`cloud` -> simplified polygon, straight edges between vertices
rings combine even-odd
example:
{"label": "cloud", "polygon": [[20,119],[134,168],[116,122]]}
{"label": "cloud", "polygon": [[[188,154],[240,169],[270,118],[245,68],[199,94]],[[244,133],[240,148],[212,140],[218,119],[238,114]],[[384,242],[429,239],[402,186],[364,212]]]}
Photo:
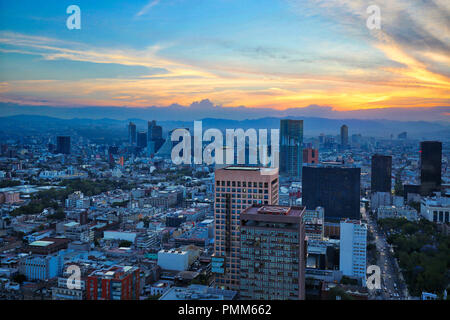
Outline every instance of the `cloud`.
{"label": "cloud", "polygon": [[[202,101],[207,97],[219,105],[284,110],[311,105],[332,106],[336,110],[449,106],[450,102],[450,58],[448,29],[450,8],[446,0],[422,1],[415,8],[408,0],[378,0],[382,15],[382,30],[373,32],[366,28],[366,8],[372,1],[352,0],[311,0],[307,1],[289,0],[295,10],[303,10],[307,2],[312,15],[324,15],[340,27],[349,41],[331,46],[324,45],[318,40],[312,51],[289,44],[279,47],[263,41],[243,42],[236,39],[231,41],[219,39],[216,45],[222,53],[218,55],[206,54],[212,41],[205,44],[205,39],[185,39],[183,43],[171,43],[172,54],[170,58],[164,54],[167,45],[158,43],[139,50],[122,47],[107,48],[55,39],[8,32],[0,33],[0,48],[3,64],[8,62],[3,57],[16,53],[37,55],[48,61],[79,61],[100,64],[114,64],[149,68],[149,73],[140,77],[117,79],[99,76],[94,79],[60,80],[51,82],[18,80],[4,82],[0,91],[0,101],[24,104],[45,101],[49,105],[145,107],[153,105],[169,105],[175,103],[188,105],[193,101]],[[150,1],[136,15],[142,16],[159,1]],[[188,55],[191,51],[199,52],[198,59]],[[150,70],[164,70],[156,74]],[[174,50],[182,53],[175,57]],[[321,109],[321,114],[331,111]]]}
{"label": "cloud", "polygon": [[[47,106],[48,102],[44,99],[31,101],[30,106],[22,106],[15,104],[0,103],[0,117],[13,115],[28,114],[51,116],[65,118],[77,117],[95,119],[104,118],[106,113],[109,118],[123,120],[131,118],[179,121],[190,121],[208,118],[240,120],[252,119],[288,117],[293,118],[351,119],[378,119],[408,121],[450,121],[450,107],[408,108],[408,117],[405,117],[405,112],[403,108],[364,109],[347,111],[340,111],[330,106],[320,105],[314,105],[280,110],[272,108],[250,108],[243,106],[226,107],[215,104],[209,99],[194,102],[183,105],[173,104],[166,106],[154,106],[142,108],[94,107],[78,108]],[[128,97],[116,97],[119,99]]]}
{"label": "cloud", "polygon": [[160,3],[160,0],[153,0],[149,2],[135,15],[135,17],[139,17],[144,15],[148,13],[150,10],[150,9],[154,7]]}
{"label": "cloud", "polygon": [[[400,0],[379,0],[375,2],[368,0],[309,0],[306,6],[311,12],[323,14],[363,42],[367,42],[377,49],[381,50],[392,61],[402,63],[407,68],[420,66],[424,73],[428,70],[431,80],[436,77],[430,73],[437,73],[447,78],[450,74],[450,65],[445,63],[450,59],[450,6],[448,0],[424,0],[420,1]],[[369,15],[366,11],[367,7],[374,4],[379,6],[381,14],[381,30],[369,30],[366,26],[366,20]],[[295,10],[300,13],[303,8],[304,0],[287,0]],[[417,79],[416,72],[408,74],[415,80],[426,82],[426,78]],[[395,50],[401,53],[401,61],[396,59],[400,56],[386,54]]]}

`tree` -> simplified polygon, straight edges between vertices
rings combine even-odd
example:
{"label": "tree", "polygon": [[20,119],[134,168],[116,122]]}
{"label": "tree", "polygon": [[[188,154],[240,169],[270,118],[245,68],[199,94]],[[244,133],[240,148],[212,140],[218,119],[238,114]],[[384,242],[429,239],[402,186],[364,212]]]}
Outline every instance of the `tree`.
{"label": "tree", "polygon": [[49,216],[50,219],[60,220],[64,220],[66,216],[66,215],[63,209],[62,208],[58,208],[54,214],[50,215]]}
{"label": "tree", "polygon": [[345,292],[345,290],[337,286],[332,288],[328,291],[327,300],[338,300],[335,298],[340,297],[341,300],[354,300],[353,297],[352,297]]}

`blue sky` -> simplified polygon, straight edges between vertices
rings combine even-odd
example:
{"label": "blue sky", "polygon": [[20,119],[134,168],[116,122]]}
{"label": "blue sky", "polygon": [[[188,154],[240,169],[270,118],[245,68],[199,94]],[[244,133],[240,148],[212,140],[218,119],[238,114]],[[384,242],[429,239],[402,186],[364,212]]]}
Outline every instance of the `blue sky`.
{"label": "blue sky", "polygon": [[[450,100],[449,37],[444,34],[449,29],[450,6],[446,0],[422,1],[419,7],[410,6],[406,0],[380,0],[382,30],[369,30],[366,26],[366,8],[374,1],[356,0],[222,0],[62,1],[2,1],[0,7],[0,101],[29,105],[40,104],[63,106],[107,105],[120,106],[161,106],[177,103],[184,105],[207,98],[219,105],[281,108],[306,107],[313,104],[330,106],[338,110],[370,108],[447,106]],[[74,4],[81,8],[81,30],[67,30],[66,25],[66,7]]]}

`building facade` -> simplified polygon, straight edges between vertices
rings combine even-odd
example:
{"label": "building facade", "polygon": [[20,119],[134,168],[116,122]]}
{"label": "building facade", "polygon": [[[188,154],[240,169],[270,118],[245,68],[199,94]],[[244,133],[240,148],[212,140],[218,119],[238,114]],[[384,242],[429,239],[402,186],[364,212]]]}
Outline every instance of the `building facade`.
{"label": "building facade", "polygon": [[88,276],[86,294],[87,300],[139,300],[140,290],[140,268],[129,266],[115,266],[104,270],[97,270],[93,272]]}
{"label": "building facade", "polygon": [[426,196],[432,194],[432,192],[439,192],[441,188],[441,177],[442,155],[442,142],[436,141],[423,141],[420,145],[420,168],[421,172],[420,176],[421,180],[421,194]]}
{"label": "building facade", "polygon": [[308,240],[323,240],[324,234],[324,210],[322,207],[318,207],[314,210],[306,210],[303,216],[303,220],[305,227],[305,235]]}
{"label": "building facade", "polygon": [[354,168],[338,166],[322,166],[320,167],[303,167],[303,185],[302,204],[308,209],[313,210],[319,206],[325,208],[325,221],[339,221],[343,218],[360,219],[360,168]]}
{"label": "building facade", "polygon": [[340,131],[341,142],[341,146],[344,147],[348,146],[349,142],[348,133],[348,126],[346,125],[342,125]]}
{"label": "building facade", "polygon": [[303,221],[304,207],[294,207],[263,205],[253,205],[240,214],[241,226],[240,297],[246,300],[303,300],[305,296],[305,231]]}
{"label": "building facade", "polygon": [[136,144],[136,137],[137,139],[136,130],[136,125],[132,122],[130,122],[128,126],[128,136],[129,144],[134,145]]}
{"label": "building facade", "polygon": [[361,279],[364,286],[366,282],[366,263],[367,229],[367,224],[363,223],[359,220],[346,219],[340,222],[340,269],[345,276]]}
{"label": "building facade", "polygon": [[147,146],[147,133],[145,132],[138,132],[137,135],[137,146],[140,148],[146,148]]}
{"label": "building facade", "polygon": [[371,163],[371,193],[378,192],[386,192],[391,193],[392,160],[392,156],[379,155],[377,154],[372,156]]}
{"label": "building facade", "polygon": [[57,142],[56,153],[65,154],[70,154],[71,150],[71,141],[70,136],[58,136],[57,138]]}
{"label": "building facade", "polygon": [[216,285],[234,290],[239,290],[239,270],[240,266],[239,262],[240,246],[240,213],[252,204],[278,204],[278,188],[279,184],[278,173],[278,169],[238,166],[230,166],[215,171],[215,203],[214,226],[214,255],[212,259],[212,270],[216,275]]}
{"label": "building facade", "polygon": [[320,163],[319,162],[319,151],[318,149],[310,148],[306,148],[304,149],[303,150],[303,163],[314,164]]}
{"label": "building facade", "polygon": [[303,159],[303,120],[280,120],[280,174],[294,179],[301,180]]}
{"label": "building facade", "polygon": [[426,219],[431,222],[440,223],[450,223],[450,197],[443,197],[438,195],[433,197],[426,197],[421,200],[421,207],[420,214]]}
{"label": "building facade", "polygon": [[382,206],[378,208],[377,213],[377,219],[396,218],[404,218],[411,221],[417,221],[418,219],[418,214],[416,210],[415,209],[408,206],[403,206],[399,207],[393,206]]}

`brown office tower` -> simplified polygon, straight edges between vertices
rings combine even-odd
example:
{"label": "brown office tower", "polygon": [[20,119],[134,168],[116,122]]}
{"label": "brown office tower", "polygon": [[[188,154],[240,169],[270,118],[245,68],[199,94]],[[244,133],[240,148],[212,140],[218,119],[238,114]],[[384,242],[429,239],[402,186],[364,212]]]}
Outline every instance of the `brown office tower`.
{"label": "brown office tower", "polygon": [[241,224],[241,252],[240,275],[240,298],[247,300],[305,300],[305,230],[303,222],[305,207],[297,207],[262,205],[255,205],[243,211],[240,216]]}
{"label": "brown office tower", "polygon": [[215,171],[215,229],[214,254],[212,258],[212,271],[215,275],[216,286],[234,290],[239,290],[240,246],[240,213],[245,209],[253,204],[278,204],[278,191],[279,185],[277,168],[265,168],[241,166],[230,166]]}
{"label": "brown office tower", "polygon": [[303,163],[314,164],[320,163],[319,162],[319,154],[318,149],[310,148],[306,148],[304,149],[303,150]]}

